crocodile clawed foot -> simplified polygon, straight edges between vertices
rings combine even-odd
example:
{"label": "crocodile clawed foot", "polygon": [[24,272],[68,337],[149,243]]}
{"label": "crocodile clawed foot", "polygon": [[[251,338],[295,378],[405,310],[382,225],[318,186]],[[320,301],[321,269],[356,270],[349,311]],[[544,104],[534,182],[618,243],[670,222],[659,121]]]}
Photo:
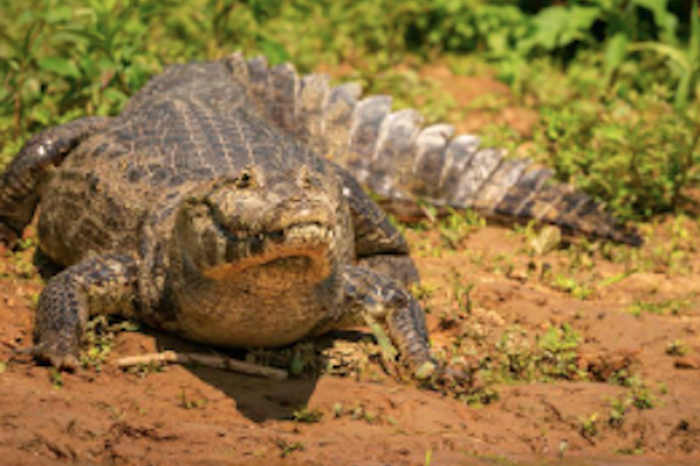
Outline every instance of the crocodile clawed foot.
{"label": "crocodile clawed foot", "polygon": [[457,396],[468,392],[473,383],[473,375],[462,369],[431,361],[424,364],[416,370],[415,377],[422,382],[423,385],[427,387],[445,394]]}
{"label": "crocodile clawed foot", "polygon": [[52,343],[44,342],[28,348],[17,349],[14,353],[30,356],[39,361],[47,364],[59,370],[74,371],[79,367],[79,351],[71,345],[56,343]]}
{"label": "crocodile clawed foot", "polygon": [[439,388],[441,392],[449,393],[455,395],[466,393],[473,385],[473,375],[461,369],[444,366],[437,370],[433,383]]}

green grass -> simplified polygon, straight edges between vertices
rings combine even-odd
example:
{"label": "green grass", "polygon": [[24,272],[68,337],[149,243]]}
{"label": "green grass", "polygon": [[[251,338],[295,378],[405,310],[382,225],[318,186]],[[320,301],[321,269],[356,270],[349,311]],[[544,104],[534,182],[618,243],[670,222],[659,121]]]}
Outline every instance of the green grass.
{"label": "green grass", "polygon": [[[399,106],[419,106],[430,121],[459,121],[467,110],[500,111],[488,99],[467,109],[457,109],[454,100],[436,83],[415,72],[424,63],[446,62],[456,74],[490,73],[508,85],[518,105],[536,110],[539,120],[533,135],[523,137],[503,126],[484,129],[486,141],[511,147],[527,144],[537,159],[555,168],[558,176],[604,201],[622,219],[643,220],[662,214],[696,209],[698,194],[691,189],[700,182],[700,117],[694,101],[700,88],[700,29],[696,2],[627,0],[554,2],[463,0],[351,1],[307,0],[195,0],[188,2],[129,0],[0,0],[0,167],[6,164],[33,133],[83,115],[114,115],[145,82],[169,63],[219,58],[235,50],[266,55],[272,64],[290,60],[304,73],[321,66],[343,66],[371,92],[392,92]],[[448,246],[458,241],[470,228],[443,227]]]}

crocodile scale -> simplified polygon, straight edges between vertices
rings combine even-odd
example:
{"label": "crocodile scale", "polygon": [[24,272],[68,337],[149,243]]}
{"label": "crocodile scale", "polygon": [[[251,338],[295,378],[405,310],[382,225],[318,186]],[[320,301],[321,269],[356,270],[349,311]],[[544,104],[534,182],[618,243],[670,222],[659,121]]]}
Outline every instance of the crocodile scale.
{"label": "crocodile scale", "polygon": [[130,99],[119,117],[88,117],[43,131],[28,142],[0,178],[0,239],[9,243],[18,237],[41,205],[38,227],[41,251],[66,269],[51,279],[40,296],[36,318],[34,355],[60,368],[77,366],[82,335],[90,314],[119,314],[194,341],[224,347],[274,347],[363,322],[368,314],[383,325],[408,366],[415,371],[432,363],[423,312],[407,288],[419,279],[404,238],[388,220],[383,209],[364,192],[364,186],[380,197],[382,206],[398,213],[415,213],[419,200],[443,208],[473,208],[487,216],[539,221],[598,238],[634,244],[641,242],[637,233],[617,224],[593,199],[551,179],[553,173],[524,159],[510,159],[502,150],[482,148],[476,135],[456,135],[453,126],[442,124],[422,128],[423,118],[415,109],[392,112],[390,96],[361,97],[360,87],[351,83],[332,88],[326,75],[299,76],[289,63],[270,68],[262,56],[247,60],[238,52],[220,61],[171,66]]}

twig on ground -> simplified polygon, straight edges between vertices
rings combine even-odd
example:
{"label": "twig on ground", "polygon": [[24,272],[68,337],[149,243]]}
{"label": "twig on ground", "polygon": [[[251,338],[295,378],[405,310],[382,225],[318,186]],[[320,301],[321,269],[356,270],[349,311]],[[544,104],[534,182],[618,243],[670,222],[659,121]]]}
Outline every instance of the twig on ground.
{"label": "twig on ground", "polygon": [[174,351],[165,351],[160,353],[153,353],[121,358],[116,361],[116,365],[121,368],[137,366],[142,364],[161,363],[194,364],[263,377],[280,381],[285,380],[289,377],[287,371],[280,369],[258,365],[230,358],[222,355],[214,354],[192,353],[178,353]]}

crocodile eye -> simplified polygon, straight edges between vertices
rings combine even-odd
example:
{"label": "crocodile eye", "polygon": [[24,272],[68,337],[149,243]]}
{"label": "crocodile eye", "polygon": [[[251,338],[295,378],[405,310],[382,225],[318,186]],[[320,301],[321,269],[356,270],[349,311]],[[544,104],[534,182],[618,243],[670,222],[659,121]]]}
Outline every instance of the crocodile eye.
{"label": "crocodile eye", "polygon": [[251,187],[252,183],[252,176],[247,172],[243,172],[236,180],[235,184],[237,188],[247,188]]}

